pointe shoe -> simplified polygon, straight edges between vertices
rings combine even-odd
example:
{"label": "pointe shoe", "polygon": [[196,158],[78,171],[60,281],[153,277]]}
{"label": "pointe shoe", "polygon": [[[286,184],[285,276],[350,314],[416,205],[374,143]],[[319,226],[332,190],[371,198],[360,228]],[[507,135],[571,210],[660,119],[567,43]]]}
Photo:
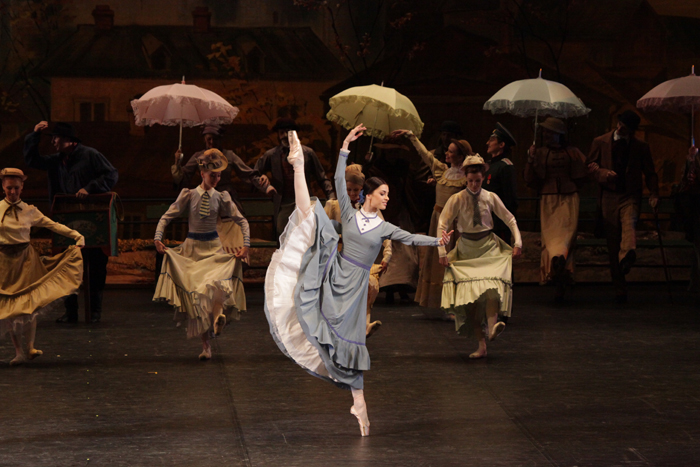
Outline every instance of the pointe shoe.
{"label": "pointe shoe", "polygon": [[502,322],[499,322],[494,325],[489,334],[489,341],[494,341],[499,334],[502,333],[506,326],[506,324]]}
{"label": "pointe shoe", "polygon": [[366,420],[366,425],[365,422],[357,412],[354,406],[352,406],[350,410],[351,414],[353,414],[357,418],[359,426],[360,426],[361,436],[366,437],[364,436],[369,436],[370,430],[370,424],[369,420]]}
{"label": "pointe shoe", "polygon": [[214,323],[214,335],[218,337],[221,333],[226,324],[226,319],[225,315],[222,314],[218,316],[218,317]]}
{"label": "pointe shoe", "polygon": [[484,349],[483,353],[478,350],[469,355],[470,360],[471,359],[476,359],[485,358],[487,355],[487,351],[485,350]]}
{"label": "pointe shoe", "polygon": [[202,361],[206,361],[211,359],[212,358],[211,347],[208,348],[203,350],[201,354],[199,356],[199,360]]}
{"label": "pointe shoe", "polygon": [[27,362],[27,360],[24,354],[19,354],[15,356],[16,357],[9,362],[10,366],[18,366],[23,364]]}
{"label": "pointe shoe", "polygon": [[29,360],[32,360],[42,355],[43,355],[43,351],[36,349],[31,349],[29,352]]}
{"label": "pointe shoe", "polygon": [[382,326],[382,322],[380,321],[375,321],[367,325],[366,332],[366,338],[370,337]]}

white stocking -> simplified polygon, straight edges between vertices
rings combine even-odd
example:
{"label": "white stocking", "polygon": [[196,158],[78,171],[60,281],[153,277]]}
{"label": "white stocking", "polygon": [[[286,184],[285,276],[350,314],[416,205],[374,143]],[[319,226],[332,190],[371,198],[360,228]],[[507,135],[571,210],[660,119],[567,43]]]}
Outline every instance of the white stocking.
{"label": "white stocking", "polygon": [[304,157],[302,147],[298,137],[296,131],[289,131],[288,134],[290,149],[288,161],[293,167],[294,173],[294,185],[296,206],[305,216],[309,211],[311,206],[311,202],[307,183],[305,178],[304,163]]}

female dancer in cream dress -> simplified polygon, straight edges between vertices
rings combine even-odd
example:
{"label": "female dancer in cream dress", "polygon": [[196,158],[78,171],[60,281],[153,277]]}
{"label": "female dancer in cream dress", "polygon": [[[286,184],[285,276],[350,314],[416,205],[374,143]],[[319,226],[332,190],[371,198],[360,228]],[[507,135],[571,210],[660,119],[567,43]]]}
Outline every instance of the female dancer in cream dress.
{"label": "female dancer in cream dress", "polygon": [[441,239],[408,233],[382,220],[377,212],[385,208],[388,201],[388,186],[375,176],[364,183],[365,201],[359,210],[353,209],[345,184],[345,169],[349,143],[361,136],[365,128],[361,125],[351,131],[344,141],[335,174],[336,191],[341,211],[343,251],[338,253],[338,233],[319,203],[309,196],[304,174],[304,159],[296,132],[289,132],[290,146],[289,161],[294,169],[296,207],[280,239],[281,247],[274,253],[265,279],[265,310],[273,337],[281,351],[313,375],[352,391],[354,402],[350,412],[357,417],[363,437],[369,434],[369,423],[363,390],[363,371],[370,369],[369,355],[365,345],[367,293],[371,267],[385,239],[398,240],[407,244],[430,246],[444,245],[450,239],[447,232]]}
{"label": "female dancer in cream dress", "polygon": [[[455,315],[456,330],[462,334],[473,335],[478,339],[479,347],[469,358],[482,358],[486,356],[486,335],[481,327],[488,323],[488,336],[491,341],[505,328],[505,323],[497,322],[497,315],[510,316],[512,301],[512,284],[511,280],[512,258],[521,256],[522,240],[515,219],[497,195],[481,188],[486,165],[479,155],[466,157],[464,168],[467,179],[467,189],[451,197],[446,204],[439,220],[438,233],[442,234],[457,218],[457,228],[462,234],[455,248],[447,255],[444,248],[439,248],[440,261],[445,269],[441,307],[447,312]],[[509,227],[514,239],[513,249],[492,232],[494,212]]]}
{"label": "female dancer in cream dress", "polygon": [[[83,273],[82,257],[79,249],[85,245],[84,237],[78,232],[53,221],[42,214],[36,207],[21,201],[21,194],[26,177],[20,169],[7,168],[0,171],[0,176],[5,197],[0,203],[0,338],[9,331],[17,354],[9,364],[18,365],[42,355],[42,351],[34,347],[38,315],[48,311],[63,298],[77,292],[82,281]],[[53,257],[40,257],[30,243],[30,231],[32,227],[46,228],[54,232],[76,240],[76,245]],[[22,333],[25,338],[28,353],[23,352],[20,339]]]}
{"label": "female dancer in cream dress", "polygon": [[[157,250],[165,256],[153,300],[165,300],[175,307],[175,318],[178,322],[187,321],[187,337],[201,337],[202,351],[199,356],[200,360],[209,360],[211,356],[210,338],[214,335],[219,335],[226,323],[226,314],[235,313],[234,318],[239,320],[239,313],[246,310],[244,289],[241,278],[236,272],[241,270],[236,263],[247,257],[250,244],[249,224],[232,201],[229,192],[219,192],[214,189],[220,179],[220,172],[227,167],[227,160],[218,149],[209,149],[198,158],[203,183],[194,190],[183,189],[177,199],[159,221],[154,240]],[[228,254],[223,250],[217,231],[218,219],[237,222],[243,232],[244,246],[233,254]],[[187,213],[189,231],[186,240],[177,248],[166,248],[162,242],[165,227],[182,213]]]}
{"label": "female dancer in cream dress", "polygon": [[[440,215],[447,200],[453,195],[464,189],[466,182],[466,178],[462,168],[465,157],[474,154],[470,145],[466,140],[452,140],[447,149],[444,163],[435,158],[432,151],[428,151],[418,138],[409,130],[396,130],[391,136],[406,136],[414,146],[426,165],[429,167],[436,182],[436,202],[432,215],[428,235],[437,235],[437,228]],[[425,250],[421,267],[415,296],[415,300],[420,306],[436,308],[440,306],[442,295],[442,283],[445,270],[439,261],[439,257],[436,250],[432,248],[422,248]]]}

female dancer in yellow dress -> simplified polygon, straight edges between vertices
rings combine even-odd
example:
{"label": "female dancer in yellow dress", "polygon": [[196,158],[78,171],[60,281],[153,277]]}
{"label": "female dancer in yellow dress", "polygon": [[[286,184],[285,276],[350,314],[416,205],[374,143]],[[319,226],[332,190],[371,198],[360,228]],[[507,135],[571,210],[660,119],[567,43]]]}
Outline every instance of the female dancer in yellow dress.
{"label": "female dancer in yellow dress", "polygon": [[[83,273],[82,257],[79,249],[85,245],[84,237],[80,233],[54,221],[43,215],[37,208],[22,201],[21,194],[26,177],[20,169],[7,168],[0,171],[5,198],[0,203],[0,337],[9,331],[17,354],[9,364],[18,365],[42,355],[42,351],[34,347],[38,316],[48,311],[65,297],[77,292],[82,281]],[[44,228],[76,240],[76,245],[53,257],[40,257],[30,243],[30,231],[32,227]],[[20,339],[22,333],[25,338],[28,353],[23,352]]]}
{"label": "female dancer in yellow dress", "polygon": [[[488,336],[491,341],[505,328],[505,322],[496,323],[498,314],[510,316],[512,301],[512,284],[511,280],[512,258],[521,256],[522,242],[515,218],[505,207],[498,195],[481,188],[486,166],[481,156],[467,156],[464,166],[467,181],[467,189],[451,197],[447,202],[439,219],[438,234],[442,233],[452,226],[453,221],[457,218],[457,228],[462,234],[456,246],[448,255],[442,246],[439,250],[441,264],[446,267],[443,284],[442,309],[455,316],[456,329],[461,334],[474,335],[478,339],[479,347],[469,358],[482,358],[486,356],[486,336],[481,327],[488,323]],[[492,231],[494,224],[492,214],[496,214],[509,227],[514,239],[514,248],[508,245]]]}

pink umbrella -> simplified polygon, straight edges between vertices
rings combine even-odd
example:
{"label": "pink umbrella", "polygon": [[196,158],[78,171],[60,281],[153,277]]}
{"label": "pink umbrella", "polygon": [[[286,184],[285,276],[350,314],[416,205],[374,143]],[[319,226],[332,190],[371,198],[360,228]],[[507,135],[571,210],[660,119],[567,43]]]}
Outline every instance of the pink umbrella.
{"label": "pink umbrella", "polygon": [[693,66],[690,75],[685,77],[666,81],[655,87],[637,101],[637,107],[646,111],[653,111],[657,110],[668,111],[678,113],[691,113],[691,144],[694,145],[694,116],[695,108],[700,108],[700,77],[695,75]]}
{"label": "pink umbrella", "polygon": [[139,126],[149,126],[156,124],[171,126],[180,125],[180,137],[179,146],[181,150],[182,132],[182,126],[190,127],[211,124],[230,124],[239,112],[238,108],[233,106],[216,93],[194,85],[186,85],[183,77],[182,82],[169,85],[158,86],[150,90],[140,98],[130,101],[134,111],[135,123]]}

